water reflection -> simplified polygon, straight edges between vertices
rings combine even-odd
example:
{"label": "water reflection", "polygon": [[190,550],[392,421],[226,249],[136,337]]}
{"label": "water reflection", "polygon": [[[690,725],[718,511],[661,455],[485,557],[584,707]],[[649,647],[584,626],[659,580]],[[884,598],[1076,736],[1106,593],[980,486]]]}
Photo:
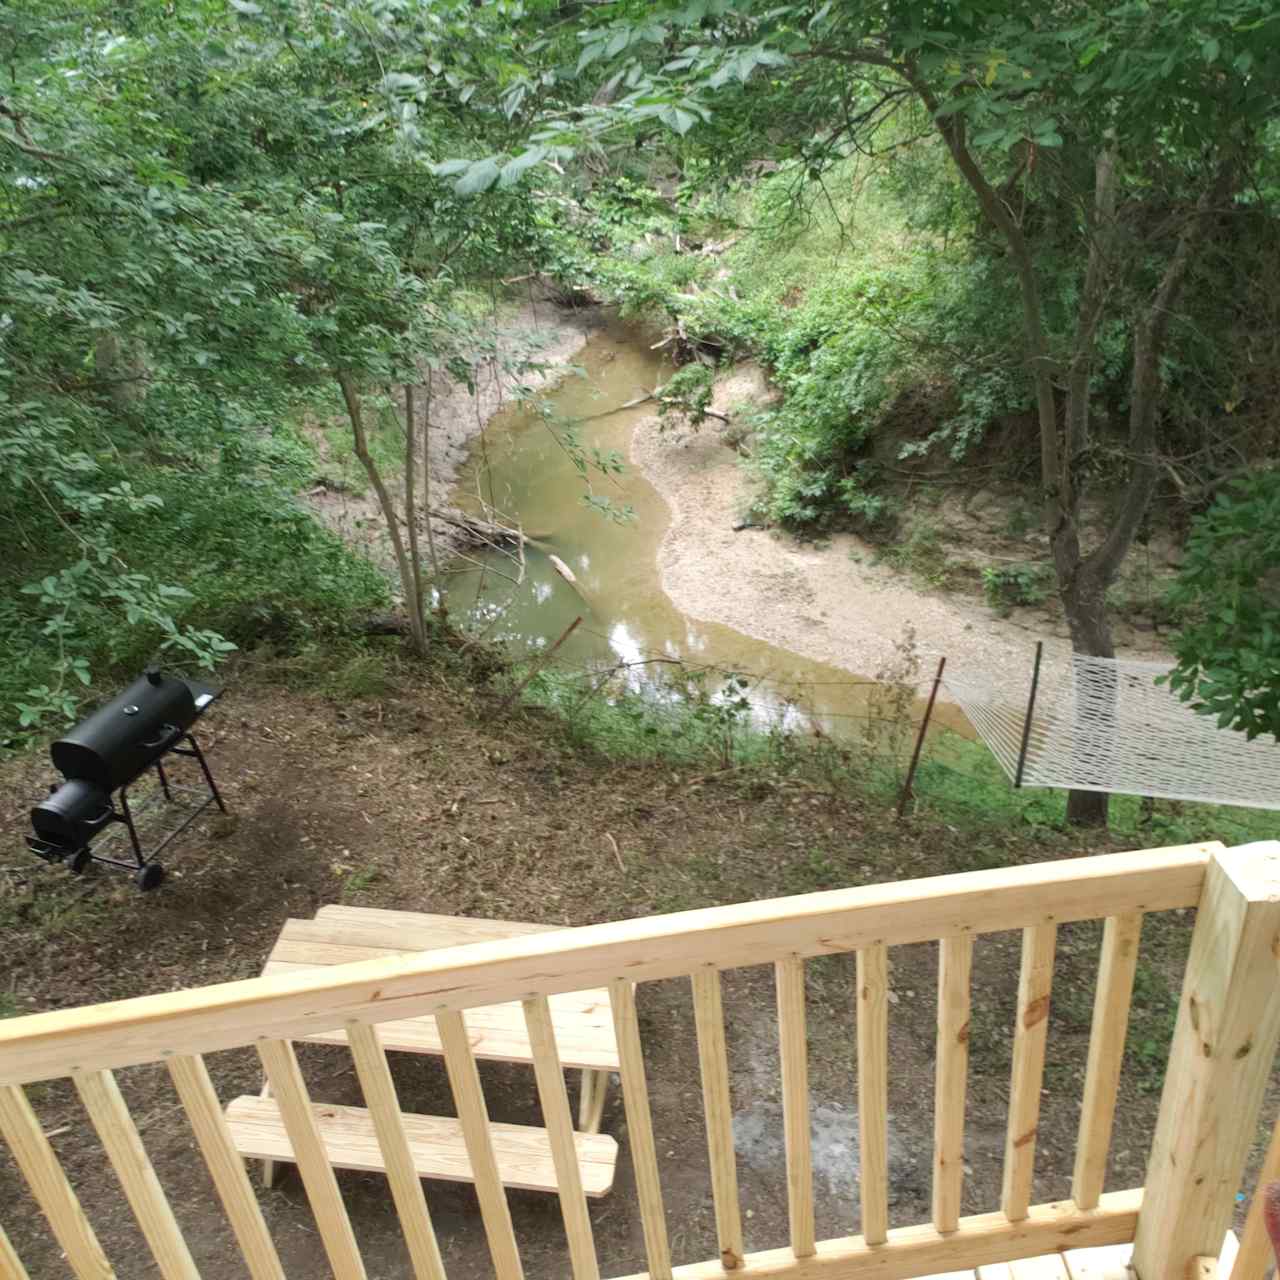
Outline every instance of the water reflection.
{"label": "water reflection", "polygon": [[[869,694],[878,686],[841,669],[809,660],[716,623],[703,623],[680,613],[662,590],[657,571],[658,548],[670,521],[667,508],[655,490],[630,466],[621,477],[591,477],[594,494],[635,512],[629,521],[609,520],[585,501],[588,491],[546,422],[532,410],[514,404],[493,420],[460,480],[454,501],[480,514],[479,492],[503,515],[539,541],[525,548],[524,581],[516,585],[513,559],[496,550],[470,553],[483,569],[460,563],[450,577],[449,602],[452,614],[518,656],[547,647],[579,616],[583,621],[557,652],[556,661],[572,669],[618,667],[618,680],[663,699],[679,696],[680,682],[689,674],[671,660],[689,662],[713,697],[746,696],[754,719],[802,731],[819,724],[825,732],[849,734],[867,723]],[[628,452],[632,430],[650,411],[644,406],[595,417],[665,380],[670,371],[645,341],[619,326],[593,339],[577,357],[587,376],[567,378],[551,397],[557,415],[584,419],[577,433],[584,448]],[[570,566],[578,582],[576,591],[553,567],[552,554]],[[724,683],[733,672],[747,676],[747,688],[724,693]]]}

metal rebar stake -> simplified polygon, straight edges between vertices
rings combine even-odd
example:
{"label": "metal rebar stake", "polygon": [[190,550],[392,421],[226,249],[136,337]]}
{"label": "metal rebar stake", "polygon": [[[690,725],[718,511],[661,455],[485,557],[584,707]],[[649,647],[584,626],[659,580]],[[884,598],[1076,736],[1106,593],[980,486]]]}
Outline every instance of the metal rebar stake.
{"label": "metal rebar stake", "polygon": [[1026,716],[1024,723],[1014,784],[1015,788],[1022,788],[1024,772],[1038,687],[1043,650],[1043,641],[1037,641],[1036,650]]}

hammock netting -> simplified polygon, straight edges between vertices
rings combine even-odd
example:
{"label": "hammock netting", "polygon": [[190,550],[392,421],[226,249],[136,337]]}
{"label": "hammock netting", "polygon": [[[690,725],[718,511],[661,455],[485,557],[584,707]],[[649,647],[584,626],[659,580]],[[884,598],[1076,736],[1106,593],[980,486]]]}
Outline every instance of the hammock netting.
{"label": "hammock netting", "polygon": [[[1280,750],[1274,736],[1248,740],[1242,732],[1218,728],[1214,718],[1197,713],[1155,678],[1172,671],[1172,665],[1072,655],[1070,666],[1055,674],[1042,672],[1032,714],[1021,786],[1067,788],[1280,810]],[[942,681],[1012,781],[1016,779],[1031,682],[947,672]]]}

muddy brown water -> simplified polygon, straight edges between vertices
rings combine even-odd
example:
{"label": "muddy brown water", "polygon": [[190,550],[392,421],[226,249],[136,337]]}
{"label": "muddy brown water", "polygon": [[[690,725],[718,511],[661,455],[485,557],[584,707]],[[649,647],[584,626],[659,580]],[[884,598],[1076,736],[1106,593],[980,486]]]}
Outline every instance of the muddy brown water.
{"label": "muddy brown water", "polygon": [[[537,404],[514,402],[491,419],[461,473],[453,500],[474,514],[490,509],[546,546],[527,548],[524,569],[499,550],[471,553],[471,562],[454,563],[449,589],[450,609],[470,631],[481,632],[519,658],[549,646],[580,615],[583,621],[556,653],[558,665],[580,670],[616,668],[631,688],[672,699],[682,671],[702,671],[706,688],[718,699],[743,691],[757,721],[800,730],[819,723],[824,731],[850,737],[866,727],[884,687],[868,677],[809,659],[720,624],[698,620],[678,610],[662,588],[658,554],[671,519],[664,500],[630,459],[630,443],[637,424],[654,415],[653,402],[608,413],[647,394],[671,375],[671,366],[644,335],[615,323],[593,337],[575,357],[575,370]],[[616,454],[626,464],[621,474],[579,473],[564,437],[569,428],[585,456]],[[970,734],[956,708],[941,705],[935,712],[940,723]],[[576,579],[576,589],[552,565],[551,554],[564,561]],[[613,519],[590,500],[607,499],[610,511],[628,516]],[[746,678],[746,689],[728,683],[735,676]]]}

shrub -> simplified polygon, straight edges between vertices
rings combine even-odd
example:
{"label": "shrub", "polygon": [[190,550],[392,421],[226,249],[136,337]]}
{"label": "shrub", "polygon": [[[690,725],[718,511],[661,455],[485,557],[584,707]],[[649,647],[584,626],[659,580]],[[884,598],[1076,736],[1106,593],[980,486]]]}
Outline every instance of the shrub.
{"label": "shrub", "polygon": [[983,591],[988,604],[1004,617],[1013,607],[1035,605],[1043,602],[1051,591],[1053,574],[1050,566],[1041,562],[1027,562],[996,567],[991,565],[982,570]]}

